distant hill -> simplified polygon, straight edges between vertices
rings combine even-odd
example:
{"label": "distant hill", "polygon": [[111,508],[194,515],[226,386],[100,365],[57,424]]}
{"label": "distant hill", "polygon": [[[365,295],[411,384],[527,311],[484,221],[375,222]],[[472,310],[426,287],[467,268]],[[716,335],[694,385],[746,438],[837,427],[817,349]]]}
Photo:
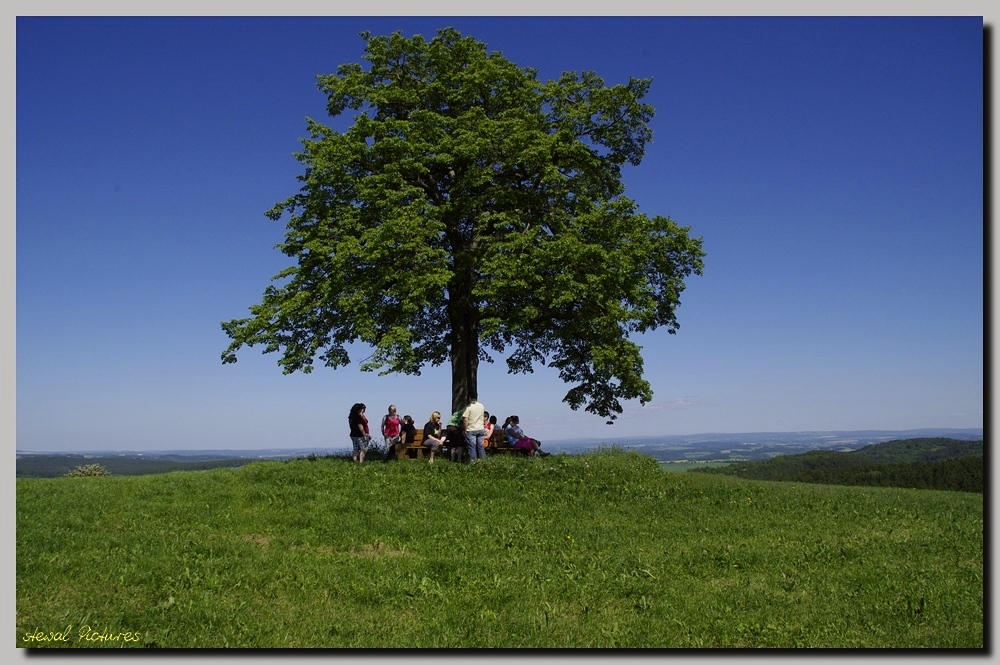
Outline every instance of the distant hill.
{"label": "distant hill", "polygon": [[38,455],[18,457],[16,461],[16,478],[50,478],[64,476],[72,469],[78,466],[93,464],[100,464],[113,475],[140,475],[182,471],[206,470],[221,467],[238,467],[254,461],[242,458],[193,460],[189,461],[176,459],[147,459],[134,455],[100,456],[68,455]]}
{"label": "distant hill", "polygon": [[924,462],[968,456],[982,456],[984,447],[983,440],[975,441],[959,440],[948,438],[916,438],[912,439],[890,441],[867,446],[848,454],[869,460],[887,463]]}
{"label": "distant hill", "polygon": [[604,438],[579,438],[571,441],[543,440],[549,452],[576,451],[588,448],[595,449],[602,445],[620,445],[666,462],[724,462],[728,463],[764,460],[781,455],[791,455],[817,450],[847,452],[875,444],[898,440],[921,438],[947,438],[970,441],[978,441],[984,438],[983,429],[915,429],[911,430],[875,430],[709,433],[685,435],[661,435],[642,437],[622,437],[610,434]]}
{"label": "distant hill", "polygon": [[693,469],[692,472],[731,475],[747,479],[803,482],[842,485],[859,485],[976,492],[983,492],[984,472],[982,441],[966,441],[942,438],[920,438],[879,443],[851,452],[813,451],[800,454],[778,456],[765,461],[742,462],[723,467]]}

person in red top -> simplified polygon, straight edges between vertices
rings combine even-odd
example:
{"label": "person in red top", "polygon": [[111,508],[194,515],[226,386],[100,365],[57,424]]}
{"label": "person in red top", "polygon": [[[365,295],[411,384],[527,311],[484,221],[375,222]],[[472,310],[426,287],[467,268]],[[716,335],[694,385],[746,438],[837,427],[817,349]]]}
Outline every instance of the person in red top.
{"label": "person in red top", "polygon": [[350,431],[350,437],[352,441],[353,449],[352,461],[363,463],[366,449],[371,437],[369,431],[368,421],[364,414],[367,406],[361,403],[356,403],[351,409],[349,417]]}
{"label": "person in red top", "polygon": [[383,417],[381,425],[381,430],[387,450],[387,459],[392,459],[395,455],[398,447],[401,443],[402,421],[397,413],[397,407],[391,404],[388,408],[388,413]]}
{"label": "person in red top", "polygon": [[485,430],[484,445],[487,450],[491,449],[491,438],[496,430],[496,426],[497,420],[496,416],[492,416],[487,412],[484,411],[485,425]]}

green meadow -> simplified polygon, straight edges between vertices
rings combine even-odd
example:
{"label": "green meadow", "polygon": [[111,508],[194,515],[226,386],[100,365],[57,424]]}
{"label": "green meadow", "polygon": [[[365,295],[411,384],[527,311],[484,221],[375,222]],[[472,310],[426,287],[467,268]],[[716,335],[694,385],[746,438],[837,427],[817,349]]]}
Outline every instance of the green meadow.
{"label": "green meadow", "polygon": [[17,480],[16,643],[18,647],[178,648],[391,647],[572,648],[983,648],[983,494],[755,481],[707,474],[665,473],[653,458],[611,449],[580,455],[542,458],[496,457],[475,465],[414,461],[352,463],[335,457],[253,463],[241,468],[145,475]]}

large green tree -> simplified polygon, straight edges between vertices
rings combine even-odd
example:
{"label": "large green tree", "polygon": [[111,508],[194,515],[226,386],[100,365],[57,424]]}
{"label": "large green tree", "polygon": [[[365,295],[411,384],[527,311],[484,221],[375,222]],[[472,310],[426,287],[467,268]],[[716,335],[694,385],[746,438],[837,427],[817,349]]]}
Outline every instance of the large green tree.
{"label": "large green tree", "polygon": [[416,374],[426,364],[452,363],[453,409],[462,408],[477,387],[478,364],[502,353],[511,372],[531,372],[536,364],[554,367],[571,387],[563,401],[613,420],[622,410],[620,399],[652,399],[639,348],[628,336],[664,326],[673,334],[678,326],[675,315],[686,276],[702,272],[702,243],[669,218],[638,213],[636,204],[623,195],[622,166],[641,163],[654,108],[642,102],[651,80],[636,80],[608,87],[594,72],[565,73],[556,81],[539,82],[536,70],[519,67],[484,44],[448,28],[431,38],[363,34],[367,66],[354,62],[318,79],[331,117],[353,111],[353,123],[343,132],[308,119],[310,137],[297,157],[305,168],[300,191],[267,212],[272,219],[288,218],[285,241],[278,247],[296,263],[277,275],[249,316],[221,324],[232,342],[222,357],[229,364],[242,346],[262,345],[265,352],[280,352],[283,372],[311,371],[317,358],[333,369],[350,363],[346,345],[359,340],[375,349],[361,369]]}

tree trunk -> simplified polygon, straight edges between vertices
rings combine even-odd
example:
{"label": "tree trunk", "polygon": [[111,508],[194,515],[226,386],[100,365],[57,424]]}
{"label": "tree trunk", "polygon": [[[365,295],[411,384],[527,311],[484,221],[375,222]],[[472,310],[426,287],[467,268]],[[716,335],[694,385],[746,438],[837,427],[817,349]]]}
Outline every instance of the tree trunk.
{"label": "tree trunk", "polygon": [[470,395],[477,392],[478,350],[478,326],[469,322],[472,325],[452,326],[452,347],[451,352],[452,374],[452,413],[469,405],[471,400]]}
{"label": "tree trunk", "polygon": [[452,413],[469,405],[471,394],[478,393],[477,380],[479,357],[479,313],[473,298],[474,273],[470,252],[456,255],[455,269],[449,289],[449,297],[448,312],[451,330],[452,398]]}

